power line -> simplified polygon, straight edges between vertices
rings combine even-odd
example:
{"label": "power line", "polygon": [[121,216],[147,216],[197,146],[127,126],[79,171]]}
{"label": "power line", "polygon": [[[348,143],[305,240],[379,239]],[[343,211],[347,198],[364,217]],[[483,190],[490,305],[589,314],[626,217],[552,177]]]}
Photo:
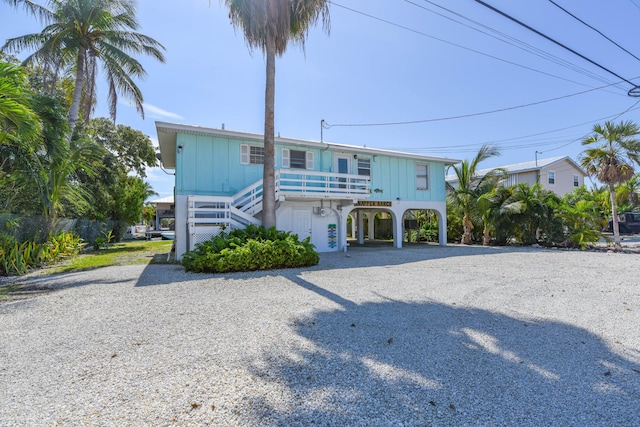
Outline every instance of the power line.
{"label": "power line", "polygon": [[[429,0],[423,0],[423,1],[472,23],[497,35],[493,35],[480,29],[464,23],[409,0],[404,1],[408,3],[429,12],[490,37],[554,63],[605,83],[611,83],[608,80],[584,68],[542,50],[518,39],[479,22],[469,18],[459,13],[433,2]],[[582,85],[581,83],[573,82]]]}
{"label": "power line", "polygon": [[612,84],[575,93],[535,102],[493,110],[469,114],[445,117],[419,120],[392,122],[366,123],[338,124],[330,124],[325,121],[323,124],[323,129],[329,129],[333,127],[364,127],[387,126],[405,125],[443,121],[465,118],[474,117],[523,108],[568,98],[599,90],[619,83],[614,83]]}
{"label": "power line", "polygon": [[[598,118],[585,122],[560,128],[528,135],[497,140],[492,140],[475,143],[468,143],[461,145],[453,145],[429,147],[418,148],[414,147],[396,147],[396,149],[418,153],[431,152],[450,152],[454,149],[457,153],[462,151],[469,152],[477,151],[477,147],[487,144],[491,144],[498,145],[501,150],[510,150],[526,148],[541,147],[557,144],[557,141],[553,141],[541,143],[536,143],[529,141],[523,141],[523,143],[502,145],[500,143],[550,134],[574,128],[580,127],[604,120],[615,120],[628,112],[640,109],[637,105],[640,101],[636,101],[633,105],[622,112]],[[546,152],[554,151],[572,144],[583,139],[587,136],[583,134],[579,137],[571,140],[569,142],[554,148],[546,150]]]}
{"label": "power line", "polygon": [[640,96],[637,92],[640,88],[630,81],[620,76],[616,73],[596,62],[581,54],[558,41],[550,37],[517,19],[506,13],[481,0],[474,0],[478,3],[516,23],[548,40],[557,45],[565,49],[587,61],[633,86],[628,92],[629,96]]}
{"label": "power line", "polygon": [[638,57],[623,47],[607,36],[597,29],[587,23],[570,12],[552,0],[547,0],[552,4],[584,25],[588,27],[599,34],[607,40],[612,43],[619,48],[630,55],[637,60],[640,61]]}
{"label": "power line", "polygon": [[484,56],[521,68],[525,69],[544,75],[576,84],[582,85],[584,84],[549,73],[526,66],[492,55],[451,42],[397,23],[360,11],[340,4],[333,1],[330,1],[332,5],[339,7],[352,12],[387,24],[419,35],[435,40]]}

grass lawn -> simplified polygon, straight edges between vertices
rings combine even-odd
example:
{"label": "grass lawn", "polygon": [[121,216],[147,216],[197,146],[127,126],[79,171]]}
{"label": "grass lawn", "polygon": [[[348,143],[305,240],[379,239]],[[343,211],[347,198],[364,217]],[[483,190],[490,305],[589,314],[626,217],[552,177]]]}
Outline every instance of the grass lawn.
{"label": "grass lawn", "polygon": [[170,252],[173,241],[167,240],[133,240],[113,244],[108,247],[97,250],[90,250],[84,251],[77,256],[66,260],[59,264],[44,268],[42,272],[48,274],[78,271],[97,268],[116,265],[148,264],[153,263],[162,263],[167,262],[167,254]]}
{"label": "grass lawn", "polygon": [[[106,248],[95,250],[87,250],[78,255],[51,266],[47,266],[37,271],[41,274],[51,274],[86,270],[115,265],[149,264],[154,263],[166,263],[173,242],[165,240],[134,240],[113,244]],[[17,284],[12,280],[6,284],[0,283],[0,301],[24,299],[37,294],[51,290],[45,286]],[[19,276],[13,276],[14,280]]]}

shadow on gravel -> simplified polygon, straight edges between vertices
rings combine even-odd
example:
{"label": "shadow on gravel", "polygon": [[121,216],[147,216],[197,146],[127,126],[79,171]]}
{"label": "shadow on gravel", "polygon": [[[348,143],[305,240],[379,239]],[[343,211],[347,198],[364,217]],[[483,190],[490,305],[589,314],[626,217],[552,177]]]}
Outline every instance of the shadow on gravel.
{"label": "shadow on gravel", "polygon": [[[255,363],[252,373],[267,381],[284,385],[285,405],[257,395],[241,404],[252,409],[252,418],[246,420],[246,425],[309,425],[314,419],[317,425],[479,425],[548,426],[585,425],[591,426],[640,425],[640,366],[615,353],[599,338],[586,330],[567,324],[549,321],[532,322],[482,310],[461,308],[437,303],[412,303],[393,301],[358,305],[298,277],[291,276],[294,282],[341,305],[340,309],[316,312],[312,317],[295,319],[293,329],[311,344],[286,357],[276,349]],[[636,350],[632,350],[635,360],[640,356]]]}
{"label": "shadow on gravel", "polygon": [[536,251],[545,251],[546,249],[526,247],[492,247],[457,245],[440,246],[427,244],[413,244],[399,249],[387,246],[362,246],[352,247],[346,252],[320,254],[320,264],[315,268],[323,270],[336,267],[349,268],[399,265],[427,260],[434,260],[446,258],[473,256],[491,256],[511,252],[526,253]]}
{"label": "shadow on gravel", "polygon": [[[298,269],[285,269],[251,272],[252,277],[269,276],[289,276],[301,271],[318,271],[336,269],[399,265],[400,264],[460,256],[489,255],[511,251],[527,252],[536,249],[526,248],[508,248],[461,246],[442,247],[434,245],[413,245],[406,248],[398,249],[387,246],[361,246],[352,248],[346,253],[321,253],[319,265]],[[145,267],[135,286],[144,286],[165,285],[177,282],[184,282],[202,280],[210,278],[223,278],[231,280],[237,279],[242,280],[247,273],[243,272],[227,273],[186,273],[183,267],[179,264],[150,264]]]}

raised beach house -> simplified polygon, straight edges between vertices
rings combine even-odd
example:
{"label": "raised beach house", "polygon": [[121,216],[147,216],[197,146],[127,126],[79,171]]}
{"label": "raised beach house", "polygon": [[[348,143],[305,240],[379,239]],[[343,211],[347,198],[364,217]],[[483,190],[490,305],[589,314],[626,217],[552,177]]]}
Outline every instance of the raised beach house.
{"label": "raised beach house", "polygon": [[[415,210],[433,210],[438,218],[439,244],[446,245],[446,209],[445,170],[447,165],[456,164],[456,160],[372,148],[276,137],[276,228],[296,233],[301,239],[309,237],[319,252],[346,251],[349,237],[355,237],[359,243],[364,243],[365,237],[372,240],[375,233],[373,217],[382,211],[391,217],[393,224],[393,245],[398,248],[402,247],[405,216]],[[263,162],[264,154],[262,135],[212,128],[162,122],[156,122],[162,164],[164,168],[175,170],[175,241],[177,259],[200,242],[207,240],[221,230],[261,223]],[[365,231],[364,216],[369,219]],[[348,223],[354,224],[348,231]]]}

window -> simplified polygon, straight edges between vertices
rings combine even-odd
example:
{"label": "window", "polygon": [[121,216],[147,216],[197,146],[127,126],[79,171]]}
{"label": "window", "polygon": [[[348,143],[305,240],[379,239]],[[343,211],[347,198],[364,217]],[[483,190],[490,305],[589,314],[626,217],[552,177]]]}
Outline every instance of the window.
{"label": "window", "polygon": [[290,150],[290,168],[302,169],[306,169],[306,152],[297,150]]}
{"label": "window", "polygon": [[282,168],[307,169],[314,169],[314,159],[313,152],[298,150],[282,149]]}
{"label": "window", "polygon": [[366,176],[370,176],[371,174],[371,160],[368,158],[358,158],[357,163],[357,174],[359,175]]}
{"label": "window", "polygon": [[416,186],[417,190],[428,190],[429,181],[428,178],[428,173],[429,169],[427,164],[417,164],[416,167]]}
{"label": "window", "polygon": [[577,188],[578,187],[580,186],[579,176],[577,175],[573,175],[573,186]]}
{"label": "window", "polygon": [[555,183],[555,172],[553,171],[548,171],[548,184],[550,185],[554,185]]}
{"label": "window", "polygon": [[264,165],[264,148],[260,146],[253,146],[242,144],[241,147],[241,164],[248,165],[246,164],[257,165]]}

